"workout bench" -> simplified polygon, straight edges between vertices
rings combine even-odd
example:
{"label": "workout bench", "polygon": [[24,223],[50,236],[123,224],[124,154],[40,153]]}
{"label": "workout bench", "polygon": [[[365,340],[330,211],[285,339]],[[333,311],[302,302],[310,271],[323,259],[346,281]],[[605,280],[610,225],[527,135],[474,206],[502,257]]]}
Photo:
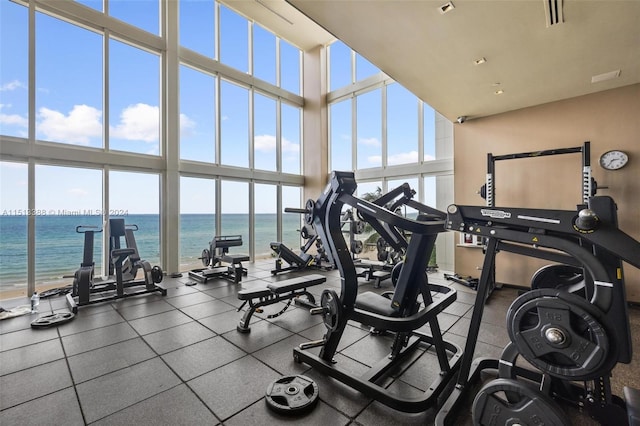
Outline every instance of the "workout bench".
{"label": "workout bench", "polygon": [[[233,235],[231,236],[215,236],[209,244],[209,249],[204,249],[200,258],[205,268],[196,269],[189,271],[189,276],[199,282],[204,283],[211,279],[218,278],[223,278],[231,281],[237,283],[241,281],[243,275],[247,275],[247,270],[242,266],[241,262],[250,260],[249,256],[242,254],[228,254],[229,247],[240,246],[243,244],[242,235]],[[230,265],[222,265],[223,261]]]}
{"label": "workout bench", "polygon": [[[264,306],[270,305],[284,300],[288,301],[284,308],[276,314],[268,315],[268,319],[274,318],[284,313],[294,298],[296,304],[311,308],[317,307],[314,296],[306,290],[309,287],[314,286],[325,282],[327,278],[319,274],[312,274],[267,284],[267,287],[242,290],[238,292],[238,298],[244,301],[238,309],[239,312],[248,302],[249,308],[245,312],[236,329],[242,333],[246,333],[250,332],[249,323],[253,314]],[[307,301],[300,299],[300,296],[307,296]]]}

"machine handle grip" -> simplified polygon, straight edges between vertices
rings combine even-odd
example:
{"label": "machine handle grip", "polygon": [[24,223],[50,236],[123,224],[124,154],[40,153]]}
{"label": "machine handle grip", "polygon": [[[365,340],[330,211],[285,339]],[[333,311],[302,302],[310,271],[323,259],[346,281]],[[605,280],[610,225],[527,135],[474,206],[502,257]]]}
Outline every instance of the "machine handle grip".
{"label": "machine handle grip", "polygon": [[295,213],[304,214],[309,212],[305,209],[301,208],[292,208],[288,207],[283,210],[287,213]]}

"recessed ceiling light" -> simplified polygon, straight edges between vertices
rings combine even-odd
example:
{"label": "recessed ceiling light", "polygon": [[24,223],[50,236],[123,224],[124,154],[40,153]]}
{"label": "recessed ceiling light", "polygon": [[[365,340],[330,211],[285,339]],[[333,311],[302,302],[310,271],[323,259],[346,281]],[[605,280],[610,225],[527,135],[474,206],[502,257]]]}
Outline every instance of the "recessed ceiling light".
{"label": "recessed ceiling light", "polygon": [[501,83],[499,82],[496,82],[492,83],[492,85],[493,87],[497,87],[501,85]]}
{"label": "recessed ceiling light", "polygon": [[617,70],[605,73],[593,76],[592,75],[591,83],[595,83],[610,80],[616,78],[620,76],[620,70]]}
{"label": "recessed ceiling light", "polygon": [[483,57],[477,59],[475,59],[474,62],[475,65],[480,65],[486,63],[486,59]]}
{"label": "recessed ceiling light", "polygon": [[452,2],[449,2],[439,6],[439,10],[441,14],[444,14],[454,9],[455,7]]}
{"label": "recessed ceiling light", "polygon": [[496,95],[500,95],[504,93],[505,92],[501,89],[499,89],[495,91],[494,94]]}

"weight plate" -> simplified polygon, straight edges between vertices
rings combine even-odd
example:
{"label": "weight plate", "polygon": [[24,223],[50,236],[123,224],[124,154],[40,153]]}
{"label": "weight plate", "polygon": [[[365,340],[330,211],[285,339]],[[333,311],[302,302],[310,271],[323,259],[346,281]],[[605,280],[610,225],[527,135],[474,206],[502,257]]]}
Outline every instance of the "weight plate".
{"label": "weight plate", "polygon": [[357,221],[352,222],[352,230],[354,234],[361,234],[364,232],[366,224],[365,222],[359,220],[355,220]]}
{"label": "weight plate", "polygon": [[[587,298],[585,291],[585,282],[582,268],[569,265],[558,264],[546,265],[535,272],[531,280],[531,289],[535,290],[545,288],[561,289],[571,293],[577,294],[583,298]],[[592,289],[589,293],[592,294]]]}
{"label": "weight plate", "polygon": [[65,323],[74,319],[75,315],[71,312],[65,311],[66,312],[53,313],[48,315],[42,316],[31,322],[31,328],[44,328],[52,326],[56,326]]}
{"label": "weight plate", "polygon": [[391,281],[394,288],[395,288],[400,275],[401,270],[403,266],[403,262],[397,262],[393,267],[391,273]]}
{"label": "weight plate", "polygon": [[306,240],[308,239],[315,234],[313,231],[313,230],[310,225],[302,225],[300,233],[302,238]]}
{"label": "weight plate", "polygon": [[209,250],[208,249],[204,249],[201,254],[201,256],[200,258],[202,262],[203,266],[208,267],[211,260],[211,254]]}
{"label": "weight plate", "polygon": [[362,253],[364,246],[363,242],[360,240],[353,240],[351,244],[351,252],[356,255]]}
{"label": "weight plate", "polygon": [[517,298],[511,305],[507,314],[507,329],[511,339],[516,345],[521,355],[528,361],[543,372],[562,379],[573,380],[591,380],[608,374],[617,362],[617,351],[612,327],[607,318],[599,309],[581,297],[557,289],[540,289],[528,292]]}
{"label": "weight plate", "polygon": [[151,269],[151,273],[152,279],[154,283],[158,283],[162,282],[164,274],[162,270],[159,266],[155,266]]}
{"label": "weight plate", "polygon": [[304,220],[307,225],[312,225],[313,223],[315,205],[315,201],[311,199],[308,199],[305,205],[305,209],[306,211],[304,215]]}
{"label": "weight plate", "polygon": [[[566,415],[558,405],[549,397],[515,380],[498,378],[489,382],[480,390],[473,401],[472,409],[473,425],[543,425],[550,426],[554,425],[561,426],[569,425],[570,423]],[[504,397],[506,393],[516,396],[517,401],[513,402]]]}
{"label": "weight plate", "polygon": [[334,332],[337,328],[341,311],[341,307],[338,295],[334,290],[326,289],[321,293],[320,306],[324,309],[323,317],[324,315],[323,321],[328,330]]}
{"label": "weight plate", "polygon": [[270,384],[267,389],[265,398],[268,408],[278,413],[290,415],[301,414],[310,410],[317,404],[319,397],[319,390],[317,384],[308,377],[301,375],[286,376],[276,380]]}

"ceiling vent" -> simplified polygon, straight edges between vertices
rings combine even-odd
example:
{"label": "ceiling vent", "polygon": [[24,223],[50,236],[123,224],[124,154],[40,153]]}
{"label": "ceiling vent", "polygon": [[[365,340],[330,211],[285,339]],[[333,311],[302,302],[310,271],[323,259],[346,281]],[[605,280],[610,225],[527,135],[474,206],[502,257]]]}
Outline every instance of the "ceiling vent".
{"label": "ceiling vent", "polygon": [[543,0],[544,7],[545,11],[546,25],[547,28],[557,24],[560,24],[564,22],[563,13],[563,0]]}

